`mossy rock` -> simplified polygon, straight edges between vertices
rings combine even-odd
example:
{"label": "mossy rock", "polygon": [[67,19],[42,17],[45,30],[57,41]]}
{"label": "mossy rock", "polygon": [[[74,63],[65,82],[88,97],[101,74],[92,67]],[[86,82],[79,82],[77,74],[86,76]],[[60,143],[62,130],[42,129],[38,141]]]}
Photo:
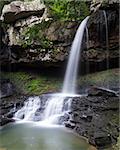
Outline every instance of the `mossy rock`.
{"label": "mossy rock", "polygon": [[[16,87],[18,92],[33,95],[39,95],[43,93],[52,92],[59,92],[62,87],[63,82],[63,78],[55,75],[52,78],[50,74],[45,74],[43,75],[42,73],[36,74],[27,72],[23,71],[25,72],[2,72],[1,74],[1,78],[5,78],[9,79],[14,83]],[[114,89],[115,88],[119,89],[119,69],[112,69],[108,71],[104,71],[96,73],[85,75],[80,77],[79,76],[77,81],[79,92],[84,88],[84,93],[85,91],[85,89],[90,87],[92,85],[104,87],[107,87],[108,83],[108,82],[112,84],[111,85],[110,87]],[[112,122],[114,122],[114,124],[118,124],[118,119],[114,114],[112,117]]]}

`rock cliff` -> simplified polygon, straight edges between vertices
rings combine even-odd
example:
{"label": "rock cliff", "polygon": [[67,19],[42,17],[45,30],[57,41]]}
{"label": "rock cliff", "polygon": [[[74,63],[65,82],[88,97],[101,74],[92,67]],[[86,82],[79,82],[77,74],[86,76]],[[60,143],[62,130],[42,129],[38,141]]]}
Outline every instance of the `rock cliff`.
{"label": "rock cliff", "polygon": [[[47,65],[51,65],[55,64],[59,62],[63,62],[67,59],[74,36],[77,29],[80,23],[80,20],[60,20],[54,19],[54,17],[50,15],[49,7],[39,0],[35,0],[31,2],[14,1],[9,4],[4,6],[1,17],[2,24],[2,39],[1,56],[1,60],[3,65],[9,63],[18,63],[22,62],[27,63],[37,62],[41,63],[45,62]],[[91,10],[92,14],[88,23],[89,40],[87,45],[84,37],[84,40],[82,56],[81,62],[88,62],[92,63],[99,62],[104,62],[109,59],[111,62],[115,60],[116,65],[119,58],[119,50],[118,52],[119,44],[119,16],[119,5],[117,0],[108,1],[104,2],[99,0],[95,1],[92,1],[91,6]],[[105,11],[107,19],[108,29],[108,39],[109,43],[107,48],[106,41],[106,28],[104,12]],[[88,8],[89,7],[90,3],[87,3]],[[109,49],[109,51],[106,50]]]}

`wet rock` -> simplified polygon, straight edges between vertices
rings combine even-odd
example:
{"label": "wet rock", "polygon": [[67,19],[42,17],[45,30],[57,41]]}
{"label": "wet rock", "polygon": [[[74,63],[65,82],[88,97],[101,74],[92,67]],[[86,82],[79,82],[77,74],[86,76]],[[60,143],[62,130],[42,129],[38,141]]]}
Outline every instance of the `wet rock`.
{"label": "wet rock", "polygon": [[64,124],[67,128],[74,129],[76,125],[74,123],[66,122]]}
{"label": "wet rock", "polygon": [[[91,7],[91,11],[95,11],[91,13],[91,16],[88,23],[89,35],[89,41],[88,48],[89,50],[85,52],[84,50],[83,55],[83,59],[92,63],[96,62],[101,63],[99,62],[104,62],[107,64],[108,59],[109,60],[109,64],[113,63],[116,59],[116,64],[120,63],[119,62],[119,54],[118,56],[119,50],[119,34],[118,36],[119,30],[119,22],[118,18],[119,14],[119,1],[117,0],[110,0],[105,1],[101,0],[94,0],[96,1],[92,1]],[[105,14],[106,14],[108,33],[108,46],[107,44],[107,40],[105,35],[107,28],[106,30]],[[111,66],[110,64],[109,68]]]}
{"label": "wet rock", "polygon": [[105,96],[116,97],[117,96],[117,92],[115,92],[115,91],[104,88],[100,87],[94,87],[96,86],[92,87],[87,91],[89,97],[90,96]]}
{"label": "wet rock", "polygon": [[94,11],[95,12],[99,9],[103,7],[104,8],[110,7],[111,4],[111,6],[115,4],[119,4],[119,0],[105,0],[107,1],[101,0],[93,0],[91,1],[91,5],[90,9],[92,13]]}
{"label": "wet rock", "polygon": [[98,134],[95,134],[93,138],[94,138],[94,142],[96,146],[100,149],[104,148],[113,144],[111,143],[114,143],[114,140],[113,140],[111,135],[99,130],[96,132]]}
{"label": "wet rock", "polygon": [[86,122],[91,122],[92,118],[92,116],[87,115],[89,116],[84,115],[81,117],[80,118]]}
{"label": "wet rock", "polygon": [[0,126],[2,126],[8,123],[13,122],[14,122],[13,115],[14,117],[15,112],[23,106],[24,102],[27,98],[27,96],[11,96],[9,97],[5,97],[1,99],[0,106],[0,111],[1,109],[0,114],[0,119],[1,117],[0,122]]}
{"label": "wet rock", "polygon": [[11,96],[15,93],[15,88],[13,84],[11,83],[9,79],[1,79],[0,82],[1,87],[0,92],[0,98]]}
{"label": "wet rock", "polygon": [[11,122],[12,122],[16,121],[14,119],[3,116],[2,116],[0,120],[0,126],[6,125],[7,124]]}
{"label": "wet rock", "polygon": [[69,120],[70,116],[68,113],[65,113],[64,115],[59,118],[59,120],[58,124],[64,124],[64,122],[67,122]]}
{"label": "wet rock", "polygon": [[[101,148],[109,147],[112,144],[116,142],[118,136],[119,118],[119,98],[116,94],[116,92],[107,90],[107,89],[97,87],[95,90],[95,92],[92,88],[89,92],[88,96],[77,97],[73,98],[71,105],[71,113],[69,113],[70,118],[65,124],[65,126],[71,129],[75,129],[73,130],[80,135],[87,137],[89,139],[89,143],[96,146],[96,147]],[[112,125],[111,123],[112,121]]]}

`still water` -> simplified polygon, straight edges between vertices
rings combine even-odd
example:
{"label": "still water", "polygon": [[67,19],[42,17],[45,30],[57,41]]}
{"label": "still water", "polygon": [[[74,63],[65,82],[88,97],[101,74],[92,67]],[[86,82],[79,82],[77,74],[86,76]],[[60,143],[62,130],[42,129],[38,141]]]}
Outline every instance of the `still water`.
{"label": "still water", "polygon": [[22,124],[14,124],[8,125],[1,129],[0,130],[0,150],[90,150],[90,145],[83,139],[75,135],[68,130],[64,129],[66,128],[60,127],[48,128],[37,126],[34,124],[29,123],[26,123]]}

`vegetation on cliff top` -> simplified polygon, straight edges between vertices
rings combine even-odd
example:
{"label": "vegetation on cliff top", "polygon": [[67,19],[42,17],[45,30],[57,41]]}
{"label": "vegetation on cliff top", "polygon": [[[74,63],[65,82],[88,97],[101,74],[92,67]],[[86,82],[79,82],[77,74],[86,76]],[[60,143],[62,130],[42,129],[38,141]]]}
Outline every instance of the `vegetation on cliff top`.
{"label": "vegetation on cliff top", "polygon": [[80,21],[84,19],[88,14],[89,16],[89,8],[87,4],[83,1],[79,1],[75,0],[74,1],[66,0],[44,0],[44,1],[46,5],[49,9],[49,12],[52,18],[62,20],[66,21],[64,20],[76,21]]}
{"label": "vegetation on cliff top", "polygon": [[[68,20],[83,20],[89,13],[89,7],[85,4],[87,3],[83,1],[71,0],[43,0],[43,1],[48,8],[51,16],[55,19]],[[3,7],[5,4],[9,4],[11,2],[16,0],[1,0],[0,3],[0,12],[1,12]],[[32,0],[19,0],[22,1],[34,1]]]}
{"label": "vegetation on cliff top", "polygon": [[79,1],[61,0],[44,0],[45,5],[47,6],[49,15],[48,17],[51,18],[49,21],[43,21],[42,23],[36,24],[30,27],[25,28],[25,30],[23,30],[22,37],[20,41],[19,42],[24,48],[29,47],[32,43],[36,43],[37,45],[41,45],[41,47],[46,49],[47,48],[51,48],[53,45],[52,41],[51,41],[48,39],[47,38],[45,34],[44,34],[46,29],[49,28],[50,23],[52,23],[56,21],[60,23],[63,27],[64,29],[64,23],[65,25],[66,21],[76,21],[81,22],[88,14],[89,16],[89,6],[83,1]]}

